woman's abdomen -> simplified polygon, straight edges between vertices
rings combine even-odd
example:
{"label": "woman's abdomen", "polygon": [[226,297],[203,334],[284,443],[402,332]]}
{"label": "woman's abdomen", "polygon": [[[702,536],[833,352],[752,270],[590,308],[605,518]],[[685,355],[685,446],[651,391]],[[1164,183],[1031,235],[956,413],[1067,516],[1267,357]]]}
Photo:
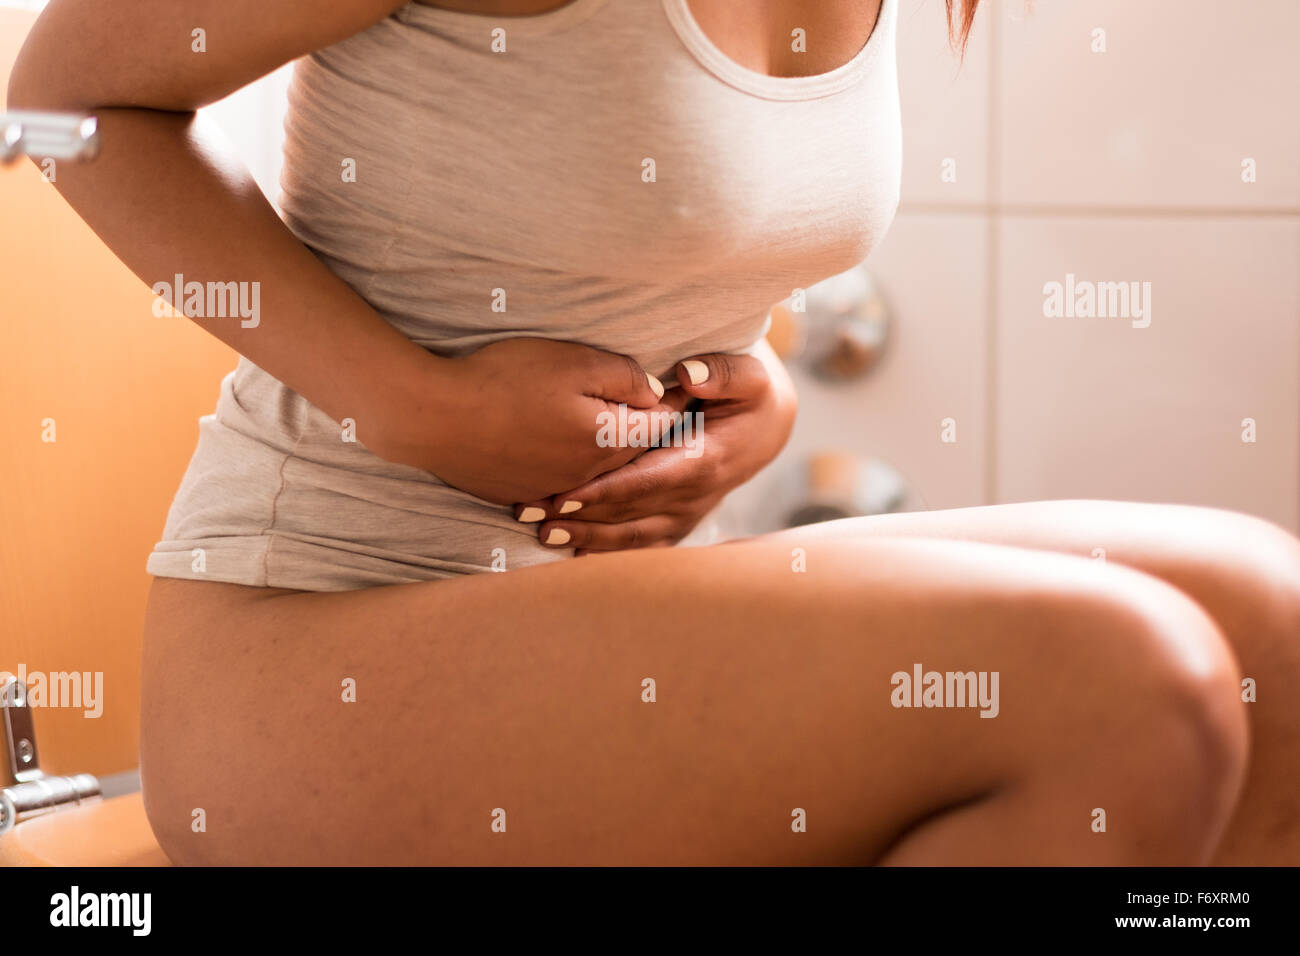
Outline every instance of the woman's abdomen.
{"label": "woman's abdomen", "polygon": [[518,524],[510,507],[493,504],[451,487],[425,471],[384,461],[367,449],[354,423],[339,424],[251,362],[244,360],[223,380],[216,413],[200,419],[199,443],[168,514],[165,529],[148,562],[148,572],[159,576],[314,591],[344,590],[504,570],[564,559],[571,551],[542,548],[531,525]]}

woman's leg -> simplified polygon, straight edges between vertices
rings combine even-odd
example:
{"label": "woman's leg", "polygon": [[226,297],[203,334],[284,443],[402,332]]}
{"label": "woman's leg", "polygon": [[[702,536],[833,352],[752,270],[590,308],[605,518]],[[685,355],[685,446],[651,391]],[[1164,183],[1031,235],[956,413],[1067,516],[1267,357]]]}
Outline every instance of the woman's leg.
{"label": "woman's leg", "polygon": [[[1245,770],[1246,728],[1235,694],[1237,666],[1210,617],[1178,591],[1142,573],[1065,556],[967,542],[844,539],[820,542],[802,558],[782,542],[756,541],[705,549],[652,549],[463,579],[332,594],[278,592],[188,581],[157,581],[149,608],[143,669],[142,768],[149,819],[164,848],[178,862],[349,862],[563,864],[826,863],[1188,863],[1208,860],[1230,814]],[[971,707],[895,707],[891,674],[924,671],[998,672],[997,717]],[[355,681],[355,703],[342,700],[348,681]]]}
{"label": "woman's leg", "polygon": [[[1100,560],[1128,565],[1164,579],[1195,599],[1215,620],[1232,645],[1244,675],[1254,682],[1258,700],[1242,705],[1252,721],[1252,758],[1245,793],[1215,862],[1225,864],[1300,863],[1300,674],[1300,541],[1274,524],[1237,513],[1207,508],[1098,501],[1061,501],[1029,503],[847,520],[783,532],[773,537],[793,544],[848,538],[917,536],[962,539],[1061,551]],[[1233,694],[1240,701],[1245,689],[1238,685]]]}

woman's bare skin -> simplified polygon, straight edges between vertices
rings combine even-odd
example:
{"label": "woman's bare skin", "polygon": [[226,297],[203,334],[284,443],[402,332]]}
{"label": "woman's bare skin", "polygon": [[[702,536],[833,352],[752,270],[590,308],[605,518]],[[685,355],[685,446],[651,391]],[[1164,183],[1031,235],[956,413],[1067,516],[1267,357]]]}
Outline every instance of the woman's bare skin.
{"label": "woman's bare skin", "polygon": [[[848,61],[864,45],[878,17],[881,0],[840,0],[834,4],[819,0],[746,0],[742,4],[731,0],[690,0],[688,5],[693,17],[717,47],[739,64],[757,72],[786,77],[825,73]],[[570,0],[414,0],[424,5],[481,16],[529,16],[550,12],[567,5]],[[791,30],[802,27],[809,41],[804,53],[791,50]]]}
{"label": "woman's bare skin", "polygon": [[[1295,711],[1284,693],[1243,705],[1241,674],[1262,674],[1275,690],[1298,673],[1300,541],[1261,520],[1209,509],[1095,502],[1053,502],[841,521],[713,548],[622,552],[512,573],[338,594],[307,594],[159,579],[147,623],[142,760],[150,818],[165,849],[180,862],[237,862],[252,844],[263,862],[600,863],[1278,863],[1296,860]],[[998,718],[983,721],[972,710],[897,710],[889,703],[890,675],[917,662],[941,670],[999,670],[1003,698]],[[189,811],[200,806],[223,824],[220,837],[189,832]],[[788,825],[796,807],[817,823],[796,836]],[[510,839],[489,829],[495,809],[506,809]],[[341,681],[357,680],[358,704],[340,703]],[[1107,810],[1107,833],[1090,830],[1095,808]],[[641,701],[644,678],[656,680],[656,702]],[[793,571],[794,548],[802,548],[807,571]],[[1246,773],[1247,716],[1255,755]],[[1079,557],[1104,546],[1108,561]],[[338,833],[328,819],[353,821]]]}
{"label": "woman's bare skin", "polygon": [[[141,765],[150,820],[165,851],[178,863],[687,864],[858,863],[1196,863],[1208,861],[1230,815],[1246,763],[1246,715],[1236,699],[1237,668],[1213,622],[1185,595],[1143,574],[1062,556],[963,542],[863,538],[821,541],[810,531],[802,539],[808,571],[793,572],[790,543],[758,540],[713,548],[622,552],[503,574],[334,594],[288,593],[176,580],[156,581],[146,633]],[[981,720],[975,710],[898,710],[890,705],[890,675],[916,663],[943,670],[998,670],[1002,691],[999,717]],[[1092,833],[1090,813],[1100,806],[1109,816],[1106,834]],[[206,811],[206,833],[190,830],[195,808]],[[796,811],[807,812],[807,833],[791,832]],[[343,703],[341,687],[355,680],[357,703]],[[642,701],[645,679],[656,681],[655,703]],[[496,810],[506,811],[506,833],[491,830]]]}
{"label": "woman's bare skin", "polygon": [[[1262,521],[1206,509],[1061,501],[837,522],[713,548],[624,551],[500,574],[341,593],[304,593],[159,578],[151,592],[144,651],[141,766],[150,821],[163,847],[178,863],[1170,863],[1300,862],[1294,759],[1300,725],[1282,690],[1300,679],[1300,541]],[[247,0],[228,0],[212,13],[245,33],[240,52],[198,79],[177,65],[171,90],[159,95],[136,57],[95,50],[97,91],[56,79],[37,52],[17,90],[35,105],[123,106],[119,128],[181,158],[170,189],[140,152],[120,159],[125,191],[242,231],[241,254],[283,264],[285,327],[308,284],[351,303],[332,340],[303,359],[289,330],[283,344],[246,340],[324,407],[366,401],[390,364],[421,364],[295,251],[292,238],[250,199],[240,208],[177,121],[129,107],[187,110],[267,71],[283,60],[361,29],[399,3],[357,0],[323,6],[309,29]],[[740,63],[781,75],[832,70],[867,40],[879,4],[765,3],[783,15],[727,22],[719,0],[692,0],[691,9],[716,44]],[[969,709],[902,709],[891,706],[891,675],[920,663],[929,670],[998,671],[1002,698],[994,720]],[[167,255],[89,175],[63,189],[131,266]],[[795,65],[777,56],[791,17],[819,12],[846,43]],[[334,348],[365,348],[370,359],[330,398],[324,373]],[[159,0],[122,27],[147,44],[170,13]],[[512,16],[560,3],[473,3],[473,11]],[[76,42],[59,17],[52,16],[44,43]],[[1241,702],[1242,675],[1259,680],[1259,703]],[[182,252],[203,263],[212,250],[182,237]],[[1093,831],[1096,809],[1106,811],[1106,832]],[[193,832],[193,811],[202,808],[207,828]],[[355,681],[356,703],[342,700],[347,680]],[[806,833],[791,829],[798,811],[806,813]]]}

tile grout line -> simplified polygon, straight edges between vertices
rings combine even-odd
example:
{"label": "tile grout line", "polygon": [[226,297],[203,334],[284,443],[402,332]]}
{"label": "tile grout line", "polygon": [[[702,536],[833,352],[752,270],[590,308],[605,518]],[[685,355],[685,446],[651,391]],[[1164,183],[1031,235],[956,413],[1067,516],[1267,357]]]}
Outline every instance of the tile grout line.
{"label": "tile grout line", "polygon": [[[912,201],[899,204],[899,212],[931,214],[1019,216],[1030,218],[1133,218],[1188,219],[1244,218],[1286,219],[1300,217],[1300,207],[1265,207],[1259,208],[1233,207],[1154,207],[1132,206],[1095,206],[1060,204],[942,201]],[[990,156],[995,151],[990,147]]]}
{"label": "tile grout line", "polygon": [[999,200],[1000,124],[998,66],[999,62],[1001,21],[1005,11],[1003,0],[999,0],[992,10],[988,57],[987,106],[986,128],[987,144],[986,194],[988,199],[986,216],[986,288],[985,371],[984,408],[985,420],[984,503],[989,505],[998,503],[999,485],[998,448],[999,425],[997,417],[999,405],[998,361],[999,303],[998,283],[1001,265]]}

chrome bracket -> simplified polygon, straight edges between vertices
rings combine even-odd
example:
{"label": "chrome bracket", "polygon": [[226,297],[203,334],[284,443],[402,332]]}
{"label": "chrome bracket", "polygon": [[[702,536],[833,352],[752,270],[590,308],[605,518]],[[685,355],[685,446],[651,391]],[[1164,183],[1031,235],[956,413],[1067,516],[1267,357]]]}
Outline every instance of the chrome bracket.
{"label": "chrome bracket", "polygon": [[100,147],[100,135],[97,117],[88,114],[46,111],[12,111],[0,114],[0,165],[14,161],[20,156],[86,161],[94,158]]}
{"label": "chrome bracket", "polygon": [[101,791],[99,782],[93,775],[48,776],[40,769],[31,710],[27,700],[27,688],[11,675],[0,687],[0,702],[9,767],[15,783],[0,790],[0,835],[25,819],[99,797]]}

